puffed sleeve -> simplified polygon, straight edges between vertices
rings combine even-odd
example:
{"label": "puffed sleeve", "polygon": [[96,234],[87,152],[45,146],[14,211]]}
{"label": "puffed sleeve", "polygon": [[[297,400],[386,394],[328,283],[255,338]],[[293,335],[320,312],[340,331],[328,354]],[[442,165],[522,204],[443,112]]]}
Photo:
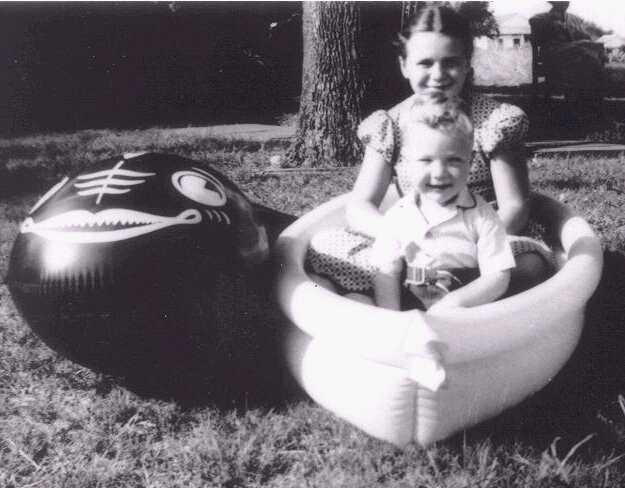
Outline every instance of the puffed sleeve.
{"label": "puffed sleeve", "polygon": [[494,108],[480,128],[477,135],[479,141],[482,149],[485,153],[490,154],[499,150],[504,150],[517,147],[524,142],[529,126],[529,119],[522,109],[514,105],[503,103]]}
{"label": "puffed sleeve", "polygon": [[388,112],[382,110],[378,110],[362,121],[358,129],[358,137],[366,148],[370,148],[380,153],[389,163],[392,160],[395,148],[395,137],[393,121]]}

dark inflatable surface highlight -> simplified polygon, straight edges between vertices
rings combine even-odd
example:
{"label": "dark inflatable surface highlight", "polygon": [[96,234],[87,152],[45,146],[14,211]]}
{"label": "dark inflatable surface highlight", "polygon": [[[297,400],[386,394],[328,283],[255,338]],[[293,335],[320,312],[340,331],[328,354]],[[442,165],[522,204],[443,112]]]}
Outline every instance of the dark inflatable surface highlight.
{"label": "dark inflatable surface highlight", "polygon": [[107,159],[72,177],[64,177],[37,202],[22,225],[11,254],[8,281],[12,297],[28,324],[49,346],[69,358],[94,369],[123,376],[140,388],[185,396],[235,396],[279,375],[275,342],[281,318],[273,305],[268,235],[273,237],[293,219],[289,216],[250,203],[231,181],[205,164],[177,156],[151,153],[142,153]]}

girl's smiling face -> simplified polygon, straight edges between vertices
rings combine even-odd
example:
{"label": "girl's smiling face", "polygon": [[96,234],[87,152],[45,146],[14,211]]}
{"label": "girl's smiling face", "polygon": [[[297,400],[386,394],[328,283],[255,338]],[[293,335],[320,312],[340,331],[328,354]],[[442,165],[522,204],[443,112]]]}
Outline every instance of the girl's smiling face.
{"label": "girl's smiling face", "polygon": [[465,48],[461,40],[436,32],[414,32],[405,42],[405,57],[400,56],[399,61],[402,74],[409,82],[415,94],[421,99],[440,102],[459,95],[462,90],[470,69],[470,65]]}

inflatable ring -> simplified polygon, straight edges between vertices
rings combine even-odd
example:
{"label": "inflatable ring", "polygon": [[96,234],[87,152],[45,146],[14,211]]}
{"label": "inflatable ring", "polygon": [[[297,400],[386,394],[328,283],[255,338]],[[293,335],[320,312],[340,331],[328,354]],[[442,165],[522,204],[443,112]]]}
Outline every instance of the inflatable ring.
{"label": "inflatable ring", "polygon": [[[565,206],[546,196],[535,194],[532,198],[532,216],[544,224],[554,237],[558,269],[550,279],[522,293],[482,306],[441,310],[427,314],[417,310],[401,312],[390,311],[344,298],[315,284],[303,269],[309,238],[322,228],[345,225],[344,211],[347,195],[337,197],[303,216],[283,231],[276,244],[278,266],[277,293],[279,305],[292,324],[284,344],[290,371],[311,398],[327,409],[371,435],[401,447],[411,442],[427,445],[494,416],[544,387],[564,365],[577,345],[582,329],[586,303],[598,285],[602,269],[602,251],[599,240],[587,222]],[[421,353],[433,341],[443,346],[446,383],[436,391],[427,388],[410,373]],[[396,197],[390,190],[381,208],[386,208]]]}

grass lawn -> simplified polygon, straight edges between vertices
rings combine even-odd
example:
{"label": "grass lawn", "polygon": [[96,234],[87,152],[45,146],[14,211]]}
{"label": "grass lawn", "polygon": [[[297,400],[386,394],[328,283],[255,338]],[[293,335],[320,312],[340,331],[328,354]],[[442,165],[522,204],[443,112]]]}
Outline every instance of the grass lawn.
{"label": "grass lawn", "polygon": [[[565,202],[590,221],[603,240],[606,262],[604,278],[589,307],[585,332],[579,349],[558,377],[543,391],[495,419],[426,449],[410,445],[404,452],[370,438],[326,412],[301,395],[286,390],[269,404],[198,404],[141,395],[118,380],[69,362],[46,347],[30,330],[14,308],[5,283],[0,286],[0,487],[198,487],[202,486],[345,487],[625,487],[625,402],[619,395],[625,392],[625,213],[625,157],[605,158],[577,156],[533,159],[530,164],[533,188]],[[284,152],[285,142],[264,143],[222,138],[205,138],[199,130],[153,129],[127,132],[95,131],[0,140],[0,275],[6,275],[10,248],[23,218],[40,195],[64,174],[86,167],[92,162],[124,152],[145,149],[174,153],[209,162],[230,177],[251,199],[297,216],[351,187],[357,169],[318,174],[263,174],[263,169]]]}

